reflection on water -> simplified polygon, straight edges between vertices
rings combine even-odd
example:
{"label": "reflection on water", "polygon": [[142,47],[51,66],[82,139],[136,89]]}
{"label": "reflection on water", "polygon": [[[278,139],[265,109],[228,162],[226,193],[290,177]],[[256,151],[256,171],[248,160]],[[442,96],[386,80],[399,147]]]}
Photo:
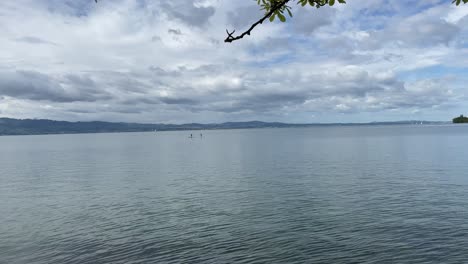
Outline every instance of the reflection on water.
{"label": "reflection on water", "polygon": [[203,131],[203,137],[188,138],[189,132],[178,132],[0,137],[0,263],[322,263],[460,263],[468,260],[468,154],[468,126],[372,126],[368,127],[322,127],[302,129],[276,129]]}

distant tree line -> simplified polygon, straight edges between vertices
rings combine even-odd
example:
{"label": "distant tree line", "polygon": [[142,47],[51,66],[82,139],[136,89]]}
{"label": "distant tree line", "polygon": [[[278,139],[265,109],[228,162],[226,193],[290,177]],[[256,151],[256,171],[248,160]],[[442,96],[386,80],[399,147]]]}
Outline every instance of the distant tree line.
{"label": "distant tree line", "polygon": [[460,115],[460,116],[453,119],[453,123],[468,123],[468,117],[466,117],[462,115]]}

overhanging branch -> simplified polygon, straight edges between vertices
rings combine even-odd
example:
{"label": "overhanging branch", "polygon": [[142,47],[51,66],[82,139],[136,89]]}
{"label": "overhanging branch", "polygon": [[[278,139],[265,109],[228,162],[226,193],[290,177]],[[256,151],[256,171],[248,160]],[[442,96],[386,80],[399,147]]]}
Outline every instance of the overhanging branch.
{"label": "overhanging branch", "polygon": [[[266,15],[253,24],[251,26],[248,30],[237,36],[233,36],[233,35],[235,33],[235,29],[230,33],[227,29],[226,31],[228,35],[224,42],[229,43],[241,39],[246,35],[250,35],[252,30],[257,26],[261,24],[275,13],[283,8],[290,0],[285,0],[272,7],[269,12],[265,14]],[[315,4],[318,8],[327,4],[328,4],[328,0],[322,1],[318,0],[314,0]]]}
{"label": "overhanging branch", "polygon": [[227,29],[226,31],[228,35],[224,42],[229,43],[233,42],[233,41],[241,39],[245,36],[250,34],[253,29],[257,26],[261,24],[272,15],[277,11],[279,10],[291,0],[284,0],[274,7],[272,7],[270,11],[263,17],[252,25],[248,30],[237,36],[232,36],[235,32],[235,30],[230,33]]}

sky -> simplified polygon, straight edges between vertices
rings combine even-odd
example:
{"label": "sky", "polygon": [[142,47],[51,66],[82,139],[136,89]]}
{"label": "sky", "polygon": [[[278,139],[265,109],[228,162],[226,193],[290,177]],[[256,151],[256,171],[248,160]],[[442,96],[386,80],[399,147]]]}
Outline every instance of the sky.
{"label": "sky", "polygon": [[102,0],[97,4],[92,0],[16,0],[0,2],[0,117],[23,118],[40,118],[75,121],[89,121],[93,120],[150,123],[204,123],[257,120],[296,123],[368,122],[377,121],[418,120],[447,121],[461,114],[468,114],[468,5],[457,7],[451,4],[451,0],[349,0],[347,4],[317,9],[292,4],[294,17],[285,23],[277,22],[263,24],[253,30],[252,35],[232,43],[223,43],[227,29],[242,32],[263,15],[253,0]]}

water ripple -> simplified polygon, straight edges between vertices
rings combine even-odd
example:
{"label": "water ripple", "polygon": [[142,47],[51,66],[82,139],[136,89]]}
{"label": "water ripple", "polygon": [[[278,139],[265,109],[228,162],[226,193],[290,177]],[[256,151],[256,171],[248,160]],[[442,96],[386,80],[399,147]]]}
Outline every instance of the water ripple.
{"label": "water ripple", "polygon": [[142,134],[136,138],[134,134],[43,136],[40,141],[26,140],[26,145],[20,137],[0,138],[0,144],[12,146],[0,150],[0,263],[26,264],[59,263],[313,263],[464,263],[468,258],[468,200],[466,172],[468,168],[465,152],[468,133],[462,133],[453,127],[401,128],[391,132],[374,128],[357,127],[353,128],[333,128],[221,131],[205,132],[203,141],[184,141],[183,133]]}

